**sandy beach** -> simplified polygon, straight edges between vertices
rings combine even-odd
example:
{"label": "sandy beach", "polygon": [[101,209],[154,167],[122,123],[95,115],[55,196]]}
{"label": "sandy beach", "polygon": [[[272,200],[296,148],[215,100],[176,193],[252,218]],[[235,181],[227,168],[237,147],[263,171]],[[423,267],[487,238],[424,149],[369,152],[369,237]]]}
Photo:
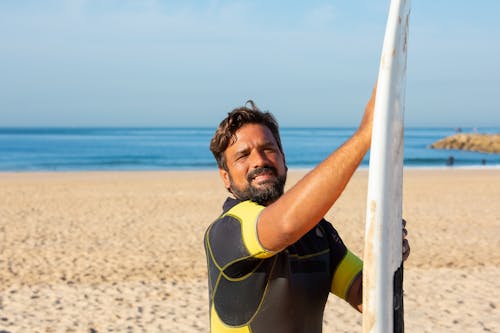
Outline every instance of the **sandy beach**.
{"label": "sandy beach", "polygon": [[[208,332],[208,298],[205,257],[202,240],[205,229],[219,214],[226,193],[216,171],[188,171],[184,172],[122,172],[0,173],[0,332],[170,332],[181,333]],[[407,220],[412,253],[405,266],[405,320],[407,332],[500,332],[500,169],[409,169],[404,174],[404,215]],[[364,224],[367,178],[367,170],[359,170],[342,196],[327,216],[350,248],[360,256],[363,252]],[[345,303],[331,296],[325,309],[324,332],[361,332],[361,316]],[[292,170],[289,174],[288,186],[293,185],[306,171]]]}

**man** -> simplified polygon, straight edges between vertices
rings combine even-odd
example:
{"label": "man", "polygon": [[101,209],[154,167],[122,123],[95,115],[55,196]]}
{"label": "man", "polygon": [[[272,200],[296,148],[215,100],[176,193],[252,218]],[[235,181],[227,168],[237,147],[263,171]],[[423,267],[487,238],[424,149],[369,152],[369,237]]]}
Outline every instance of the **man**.
{"label": "man", "polygon": [[[210,302],[211,333],[228,332],[279,333],[302,332],[321,332],[324,307],[330,291],[343,299],[362,312],[362,261],[345,246],[333,226],[323,218],[342,192],[370,146],[375,88],[358,129],[345,143],[311,171],[288,191],[284,193],[287,170],[277,123],[270,113],[260,111],[251,100],[246,106],[233,110],[221,123],[211,141],[210,148],[217,161],[220,175],[226,188],[235,197],[226,199],[222,215],[206,230],[205,241],[208,267]],[[405,260],[409,253],[406,231],[403,225],[403,256]]]}

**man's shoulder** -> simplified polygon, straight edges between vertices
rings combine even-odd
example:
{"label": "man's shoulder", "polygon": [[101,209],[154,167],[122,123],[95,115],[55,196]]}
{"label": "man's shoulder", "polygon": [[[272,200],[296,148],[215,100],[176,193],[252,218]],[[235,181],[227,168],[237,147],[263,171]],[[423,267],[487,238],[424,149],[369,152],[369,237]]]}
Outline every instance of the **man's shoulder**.
{"label": "man's shoulder", "polygon": [[261,212],[265,207],[258,204],[249,200],[245,201],[241,201],[230,197],[226,199],[223,205],[223,210],[221,214],[211,223],[207,229],[207,232],[215,227],[217,229],[218,224],[225,224],[225,225],[233,223],[240,224],[245,224],[249,223],[254,224]]}
{"label": "man's shoulder", "polygon": [[214,249],[221,249],[220,253],[220,257],[224,256],[223,253],[238,253],[238,258],[246,256],[248,257],[263,258],[275,254],[264,249],[258,239],[256,225],[260,213],[265,207],[251,201],[240,201],[230,198],[225,203],[223,212],[208,228],[205,234],[205,243],[206,247]]}
{"label": "man's shoulder", "polygon": [[242,222],[249,220],[253,222],[257,219],[261,212],[265,207],[254,202],[249,200],[245,201],[240,201],[230,207],[229,209],[225,210],[221,217],[230,216],[236,218]]}
{"label": "man's shoulder", "polygon": [[225,200],[225,201],[223,205],[223,212],[221,216],[227,215],[228,213],[235,214],[242,213],[249,210],[261,210],[265,208],[265,207],[254,202],[250,200],[243,201],[229,197]]}
{"label": "man's shoulder", "polygon": [[226,221],[236,221],[240,223],[254,223],[260,214],[260,213],[265,207],[258,204],[249,200],[243,201],[228,197],[223,204],[223,208],[222,212],[216,219],[208,228],[209,231],[213,226]]}

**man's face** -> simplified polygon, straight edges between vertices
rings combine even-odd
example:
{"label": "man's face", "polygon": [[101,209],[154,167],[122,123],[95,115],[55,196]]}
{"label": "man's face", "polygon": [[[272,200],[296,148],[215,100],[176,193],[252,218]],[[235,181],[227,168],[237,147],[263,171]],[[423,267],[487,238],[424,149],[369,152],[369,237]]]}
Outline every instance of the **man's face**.
{"label": "man's face", "polygon": [[236,133],[236,141],[224,151],[227,168],[227,170],[220,169],[220,173],[226,187],[237,199],[244,200],[251,200],[262,205],[267,205],[275,201],[283,194],[287,170],[283,156],[271,132],[266,126],[259,124],[246,124],[239,129]]}

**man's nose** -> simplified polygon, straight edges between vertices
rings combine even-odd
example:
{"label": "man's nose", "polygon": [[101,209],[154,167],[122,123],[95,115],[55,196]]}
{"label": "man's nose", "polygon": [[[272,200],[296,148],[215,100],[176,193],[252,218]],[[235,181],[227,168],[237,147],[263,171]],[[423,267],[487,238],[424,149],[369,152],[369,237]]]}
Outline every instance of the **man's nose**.
{"label": "man's nose", "polygon": [[251,157],[251,161],[252,167],[260,167],[268,165],[268,161],[269,161],[264,151],[256,150],[252,152]]}

